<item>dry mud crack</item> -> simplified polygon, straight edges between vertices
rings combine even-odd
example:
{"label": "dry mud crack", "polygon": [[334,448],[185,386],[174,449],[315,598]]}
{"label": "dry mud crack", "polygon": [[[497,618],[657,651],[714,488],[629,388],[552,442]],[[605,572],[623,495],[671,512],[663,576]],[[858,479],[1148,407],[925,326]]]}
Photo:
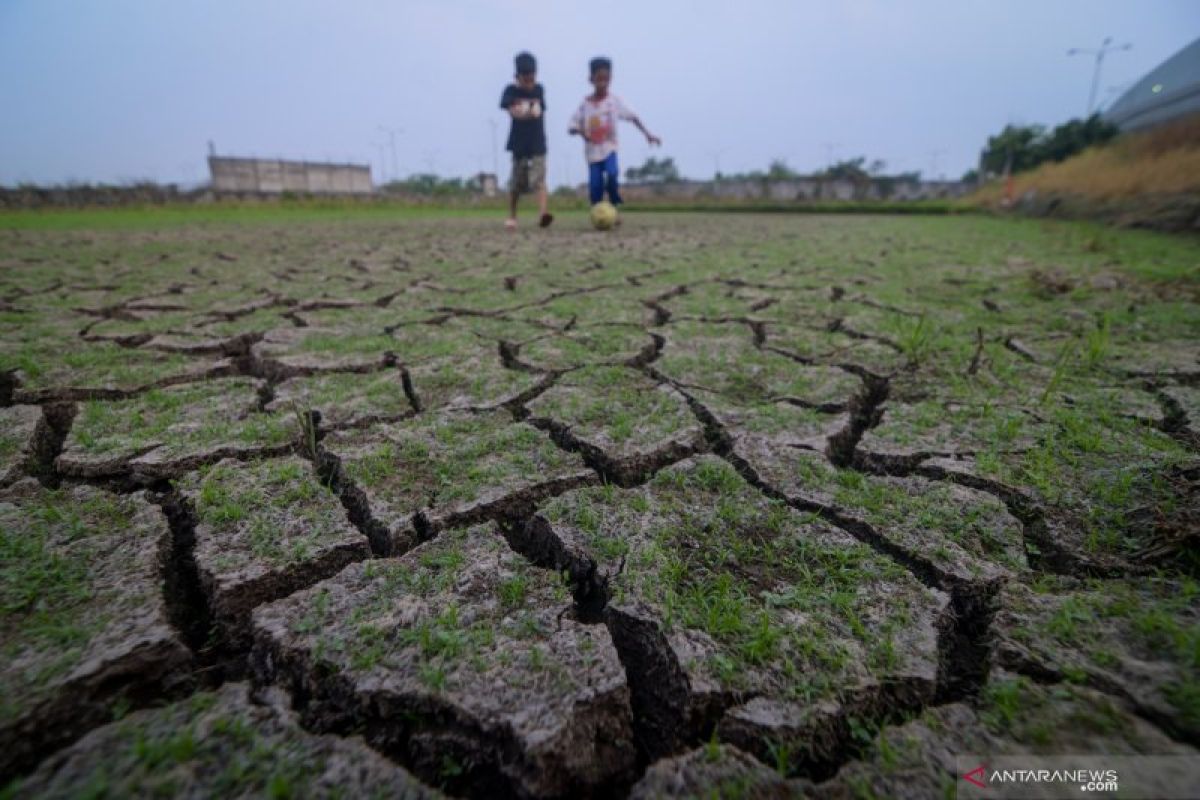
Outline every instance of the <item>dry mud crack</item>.
{"label": "dry mud crack", "polygon": [[522,797],[863,796],[927,797],[953,787],[954,753],[1191,754],[1200,742],[1200,402],[1196,295],[1185,266],[1200,258],[1195,242],[1119,233],[1106,254],[1083,245],[1074,226],[1028,226],[1009,220],[641,215],[607,236],[574,225],[510,236],[485,219],[370,221],[87,231],[0,231],[0,630],[2,637],[0,768],[16,796],[155,793]]}

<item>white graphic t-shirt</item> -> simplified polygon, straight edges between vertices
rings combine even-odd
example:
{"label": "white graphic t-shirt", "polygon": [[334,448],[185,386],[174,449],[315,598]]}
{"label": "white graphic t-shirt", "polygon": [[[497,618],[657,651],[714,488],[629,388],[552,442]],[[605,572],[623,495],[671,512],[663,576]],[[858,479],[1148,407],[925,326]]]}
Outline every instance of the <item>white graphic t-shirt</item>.
{"label": "white graphic t-shirt", "polygon": [[634,114],[616,95],[609,93],[603,100],[595,101],[587,97],[571,119],[571,128],[583,131],[586,140],[585,155],[589,163],[601,162],[617,149],[617,121],[622,120],[631,120],[635,118]]}

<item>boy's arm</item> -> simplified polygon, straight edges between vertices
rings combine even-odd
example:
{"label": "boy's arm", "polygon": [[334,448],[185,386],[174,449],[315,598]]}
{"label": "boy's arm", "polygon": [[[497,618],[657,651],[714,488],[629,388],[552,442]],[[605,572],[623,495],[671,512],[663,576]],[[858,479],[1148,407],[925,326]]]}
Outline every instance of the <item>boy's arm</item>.
{"label": "boy's arm", "polygon": [[648,131],[638,116],[632,110],[628,108],[620,98],[615,98],[617,103],[619,116],[624,119],[633,123],[646,138],[649,144],[655,146],[661,145],[661,139]]}
{"label": "boy's arm", "polygon": [[655,146],[660,146],[662,142],[660,138],[648,131],[641,121],[636,115],[631,115],[630,120],[643,134],[646,138],[649,144]]}
{"label": "boy's arm", "polygon": [[568,135],[575,135],[586,136],[583,127],[583,108],[581,105],[571,117],[568,130]]}
{"label": "boy's arm", "polygon": [[526,104],[519,104],[515,103],[515,93],[512,86],[510,85],[505,87],[500,103],[500,108],[504,110],[514,119],[525,119],[529,114]]}

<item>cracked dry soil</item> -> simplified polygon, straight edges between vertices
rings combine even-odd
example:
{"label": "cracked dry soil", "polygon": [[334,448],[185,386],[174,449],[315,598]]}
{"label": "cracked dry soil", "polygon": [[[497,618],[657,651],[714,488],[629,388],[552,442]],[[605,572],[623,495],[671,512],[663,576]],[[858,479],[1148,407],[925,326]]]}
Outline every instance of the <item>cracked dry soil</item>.
{"label": "cracked dry soil", "polygon": [[1200,742],[1200,248],[1194,241],[1124,231],[1097,243],[1079,226],[992,219],[638,214],[606,236],[571,225],[507,236],[489,219],[400,219],[85,230],[0,230],[0,766],[5,796],[465,796],[469,797],[934,796],[953,788],[954,753],[1195,754]]}

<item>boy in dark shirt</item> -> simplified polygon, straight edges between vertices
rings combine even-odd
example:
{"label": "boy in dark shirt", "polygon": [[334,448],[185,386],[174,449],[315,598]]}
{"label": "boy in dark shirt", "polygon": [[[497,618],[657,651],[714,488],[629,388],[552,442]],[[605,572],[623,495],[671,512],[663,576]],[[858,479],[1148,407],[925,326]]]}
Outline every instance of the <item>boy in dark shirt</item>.
{"label": "boy in dark shirt", "polygon": [[515,57],[516,81],[504,88],[500,105],[513,118],[506,149],[512,152],[513,164],[510,191],[510,209],[505,228],[516,229],[516,212],[519,194],[537,191],[541,227],[548,227],[554,218],[547,210],[547,200],[545,163],[547,150],[544,123],[545,99],[543,86],[536,81],[536,60],[527,52],[522,52]]}

